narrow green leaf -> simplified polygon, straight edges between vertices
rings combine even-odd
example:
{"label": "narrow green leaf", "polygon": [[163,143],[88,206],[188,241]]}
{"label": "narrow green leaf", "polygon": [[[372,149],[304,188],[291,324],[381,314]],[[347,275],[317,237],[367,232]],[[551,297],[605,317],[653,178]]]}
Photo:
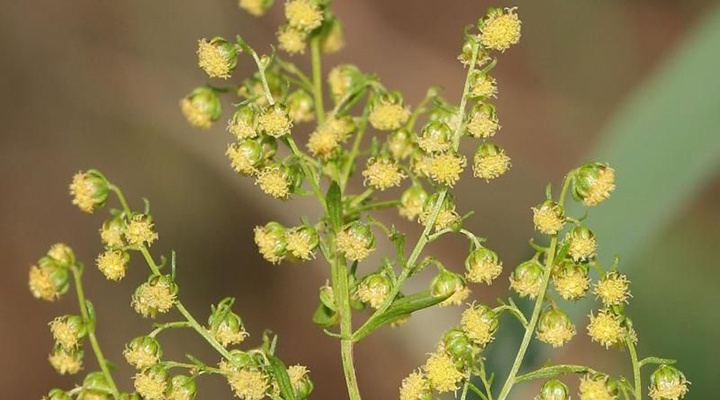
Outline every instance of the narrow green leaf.
{"label": "narrow green leaf", "polygon": [[279,389],[283,399],[288,400],[295,400],[295,395],[285,366],[280,359],[269,354],[268,358],[273,376],[278,384]]}
{"label": "narrow green leaf", "polygon": [[343,216],[342,203],[342,195],[340,187],[334,180],[328,189],[326,196],[326,203],[328,215],[331,225],[336,232],[339,231],[343,221],[342,214]]}

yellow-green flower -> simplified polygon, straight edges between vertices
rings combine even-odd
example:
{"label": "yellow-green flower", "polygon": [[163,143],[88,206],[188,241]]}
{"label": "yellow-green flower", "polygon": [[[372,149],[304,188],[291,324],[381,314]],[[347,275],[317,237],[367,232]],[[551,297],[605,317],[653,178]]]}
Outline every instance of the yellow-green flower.
{"label": "yellow-green flower", "polygon": [[515,8],[507,8],[504,10],[496,9],[492,10],[484,21],[481,27],[481,44],[486,48],[503,52],[512,45],[519,42],[521,34],[521,22],[515,12]]}

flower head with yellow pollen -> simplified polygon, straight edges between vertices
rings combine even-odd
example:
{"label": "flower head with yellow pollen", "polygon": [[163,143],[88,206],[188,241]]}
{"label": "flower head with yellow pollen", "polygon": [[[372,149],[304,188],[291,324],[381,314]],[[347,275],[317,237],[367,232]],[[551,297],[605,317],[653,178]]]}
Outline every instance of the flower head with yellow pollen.
{"label": "flower head with yellow pollen", "polygon": [[285,3],[285,16],[287,19],[290,26],[301,31],[308,32],[317,28],[322,24],[323,18],[323,11],[314,0],[290,0]]}
{"label": "flower head with yellow pollen", "polygon": [[260,370],[253,368],[242,368],[226,375],[228,382],[236,397],[237,397],[243,400],[260,400],[264,398],[269,387],[266,375]]}
{"label": "flower head with yellow pollen", "polygon": [[576,170],[573,176],[573,194],[575,198],[582,200],[586,206],[594,206],[602,202],[608,198],[615,189],[615,173],[613,169],[606,165],[598,163],[591,163],[582,166]]}
{"label": "flower head with yellow pollen", "polygon": [[493,310],[486,306],[473,304],[462,313],[460,324],[462,330],[473,342],[483,348],[494,339],[494,334],[498,327],[498,319],[497,315]]}
{"label": "flower head with yellow pollen", "polygon": [[230,120],[228,122],[227,130],[239,140],[253,138],[257,137],[258,134],[256,130],[256,114],[252,107],[244,106],[237,109]]}
{"label": "flower head with yellow pollen", "polygon": [[395,186],[399,186],[401,181],[405,176],[395,163],[385,158],[370,158],[367,163],[367,167],[362,173],[364,180],[364,184],[368,185],[375,189],[382,191]]}
{"label": "flower head with yellow pollen", "polygon": [[99,255],[96,260],[97,267],[107,279],[115,281],[121,280],[125,275],[129,259],[128,253],[123,251],[110,249]]}
{"label": "flower head with yellow pollen", "polygon": [[422,128],[420,136],[417,140],[419,146],[425,153],[443,152],[449,150],[452,144],[452,132],[449,126],[445,123],[441,121],[431,121]]}
{"label": "flower head with yellow pollen", "polygon": [[499,177],[505,173],[510,167],[510,158],[506,155],[504,150],[494,144],[484,143],[479,147],[474,156],[473,163],[474,176],[488,181]]}
{"label": "flower head with yellow pollen", "polygon": [[481,44],[486,48],[503,52],[511,46],[519,42],[521,35],[521,22],[515,12],[515,8],[506,8],[504,11],[500,9],[492,9],[485,20],[481,22],[480,26],[481,36]]}
{"label": "flower head with yellow pollen", "polygon": [[277,33],[278,43],[280,48],[290,54],[304,53],[307,46],[307,34],[304,32],[289,26],[281,26]]}
{"label": "flower head with yellow pollen", "polygon": [[410,118],[410,112],[408,108],[404,106],[401,93],[396,92],[389,92],[381,95],[372,106],[369,116],[369,122],[376,130],[394,130],[399,128],[405,124]]}
{"label": "flower head with yellow pollen", "polygon": [[312,121],[315,115],[313,111],[314,109],[314,101],[312,96],[305,90],[300,89],[291,93],[287,98],[288,110],[288,115],[293,122],[305,122]]}
{"label": "flower head with yellow pollen", "polygon": [[440,350],[431,354],[424,365],[423,370],[429,382],[431,387],[439,393],[451,392],[457,390],[461,381],[465,375],[456,367],[452,358],[443,351]]}
{"label": "flower head with yellow pollen", "polygon": [[138,373],[134,377],[134,387],[138,394],[142,396],[144,400],[164,400],[165,398],[164,394],[168,386],[168,374],[164,367],[160,365],[154,365]]}
{"label": "flower head with yellow pollen", "polygon": [[547,200],[536,207],[532,207],[533,213],[533,222],[536,230],[544,234],[553,235],[558,233],[562,228],[565,222],[563,207],[551,200]]}
{"label": "flower head with yellow pollen", "polygon": [[227,312],[221,318],[213,319],[212,317],[210,323],[215,332],[214,336],[217,341],[225,347],[230,345],[242,343],[249,334],[245,331],[244,326],[239,316],[232,312]]}
{"label": "flower head with yellow pollen", "polygon": [[262,16],[267,10],[272,3],[272,1],[264,0],[238,0],[238,6],[254,16]]}
{"label": "flower head with yellow pollen", "polygon": [[414,220],[422,212],[424,205],[428,198],[427,192],[420,185],[414,185],[405,190],[401,196],[400,205],[398,211],[401,216],[409,220]]}
{"label": "flower head with yellow pollen", "polygon": [[100,230],[100,239],[107,248],[117,248],[125,245],[124,234],[125,224],[121,217],[115,217],[104,222]]}
{"label": "flower head with yellow pollen", "polygon": [[232,168],[238,173],[251,176],[257,173],[260,165],[265,159],[265,157],[262,144],[255,140],[247,139],[229,145],[226,151],[226,155],[229,159]]}
{"label": "flower head with yellow pollen", "polygon": [[617,400],[617,391],[614,384],[610,384],[608,375],[597,374],[595,375],[586,375],[581,378],[579,385],[579,396],[580,400]]}
{"label": "flower head with yellow pollen", "polygon": [[286,107],[278,103],[273,106],[265,109],[258,118],[258,126],[261,131],[270,136],[277,138],[290,134],[290,130],[293,126],[288,114]]}
{"label": "flower head with yellow pollen", "polygon": [[465,131],[469,136],[477,138],[488,138],[494,136],[500,128],[495,110],[493,106],[488,104],[476,104],[469,115],[469,119],[465,126]]}
{"label": "flower head with yellow pollen", "polygon": [[451,187],[458,181],[466,165],[466,161],[465,157],[453,151],[450,151],[445,153],[435,154],[428,156],[427,175],[435,182],[439,184]]}
{"label": "flower head with yellow pollen", "polygon": [[55,341],[65,349],[72,349],[78,346],[87,333],[87,330],[82,318],[77,315],[67,315],[56,318],[49,324],[51,332]]}
{"label": "flower head with yellow pollen", "polygon": [[606,349],[613,345],[621,343],[627,334],[627,329],[623,326],[622,321],[620,316],[607,309],[599,310],[597,315],[589,314],[590,322],[587,327],[588,334],[593,342],[596,342],[605,347]]}
{"label": "flower head with yellow pollen", "polygon": [[594,257],[597,249],[597,245],[594,233],[584,226],[576,226],[566,235],[565,240],[570,242],[568,253],[575,262],[584,261]]}
{"label": "flower head with yellow pollen", "polygon": [[535,260],[530,260],[520,264],[510,276],[510,287],[518,293],[522,297],[528,297],[532,299],[536,298],[540,293],[542,286],[543,267]]}
{"label": "flower head with yellow pollen", "polygon": [[343,98],[349,91],[359,85],[363,77],[361,72],[356,66],[348,64],[340,65],[331,70],[328,75],[328,85],[332,96],[336,102]]}
{"label": "flower head with yellow pollen", "polygon": [[652,400],[678,400],[683,398],[688,391],[688,382],[684,374],[673,366],[667,365],[660,365],[652,374],[650,378],[651,384],[649,388],[649,395]]}
{"label": "flower head with yellow pollen", "polygon": [[359,221],[354,221],[347,225],[337,234],[336,241],[337,250],[344,254],[347,258],[353,261],[361,261],[367,257],[375,248],[375,239],[369,226]]}
{"label": "flower head with yellow pollen", "polygon": [[399,396],[400,400],[432,400],[432,394],[429,381],[421,371],[415,371],[403,379],[399,391]]}
{"label": "flower head with yellow pollen", "polygon": [[556,292],[564,299],[569,300],[577,300],[583,297],[589,288],[590,282],[588,275],[587,267],[567,262],[560,265],[553,272],[553,281]]}
{"label": "flower head with yellow pollen", "polygon": [[256,227],[254,230],[254,240],[260,252],[264,259],[274,264],[279,263],[285,256],[287,252],[286,230],[283,226],[276,222],[269,222],[263,227]]}
{"label": "flower head with yellow pollen", "polygon": [[150,216],[143,214],[133,215],[126,227],[125,234],[126,239],[129,245],[134,246],[139,246],[143,244],[150,246],[154,241],[158,239],[158,235],[154,230],[154,225]]}
{"label": "flower head with yellow pollen", "polygon": [[66,391],[59,389],[55,388],[55,389],[50,390],[47,396],[45,396],[40,400],[72,400],[72,398]]}
{"label": "flower head with yellow pollen", "polygon": [[73,198],[71,203],[76,205],[79,209],[87,213],[92,213],[95,209],[104,205],[108,196],[108,182],[99,172],[92,170],[83,172],[79,172],[73,176],[72,182],[69,186],[69,191]]}
{"label": "flower head with yellow pollen", "polygon": [[31,266],[29,273],[28,285],[33,297],[48,301],[53,301],[58,298],[68,290],[69,286],[69,273],[67,268],[59,266],[56,262],[48,257],[45,257],[39,261],[39,266]]}
{"label": "flower head with yellow pollen", "polygon": [[165,400],[194,400],[196,396],[196,386],[195,379],[192,377],[184,375],[177,375],[172,377],[165,395]]}
{"label": "flower head with yellow pollen", "polygon": [[317,231],[311,226],[306,225],[295,227],[287,231],[286,236],[287,249],[295,258],[302,260],[309,260],[314,258],[314,252],[319,244],[319,237]]}
{"label": "flower head with yellow pollen", "polygon": [[568,316],[559,309],[550,308],[546,310],[540,315],[536,333],[538,340],[551,345],[556,348],[562,346],[567,342],[571,340],[576,333],[575,327]]}
{"label": "flower head with yellow pollen", "polygon": [[221,78],[225,79],[229,78],[231,73],[237,65],[237,54],[238,50],[235,45],[219,37],[216,37],[208,41],[204,38],[198,41],[198,48],[197,52],[198,58],[198,65],[212,78]]}
{"label": "flower head with yellow pollen", "polygon": [[293,188],[293,171],[286,165],[277,163],[273,163],[264,167],[256,176],[255,184],[257,184],[263,192],[277,199],[285,200],[289,198]]}
{"label": "flower head with yellow pollen", "polygon": [[313,384],[309,377],[309,372],[307,367],[302,365],[294,365],[287,368],[287,372],[290,379],[290,383],[295,393],[297,399],[306,399],[313,389]]}
{"label": "flower head with yellow pollen", "polygon": [[487,98],[496,97],[497,91],[497,86],[495,78],[482,72],[478,71],[472,75],[471,80],[470,92],[470,96],[474,98]]}
{"label": "flower head with yellow pollen", "polygon": [[493,251],[483,247],[471,252],[465,260],[466,273],[466,277],[470,282],[477,283],[484,282],[489,285],[499,276],[502,271],[502,262],[499,261],[497,254]]}
{"label": "flower head with yellow pollen", "polygon": [[180,101],[181,110],[186,119],[192,126],[203,129],[209,129],[214,121],[220,117],[222,110],[220,100],[218,96],[212,88],[206,87],[198,87],[187,96]]}
{"label": "flower head with yellow pollen", "polygon": [[167,313],[175,304],[178,287],[169,276],[162,275],[160,276],[152,276],[144,283],[138,287],[132,297],[132,305],[135,311],[144,317],[150,317],[154,318],[158,313]]}
{"label": "flower head with yellow pollen", "polygon": [[125,348],[123,352],[123,355],[128,363],[137,369],[142,370],[158,363],[162,356],[162,350],[160,344],[154,337],[146,336],[141,336],[133,339]]}
{"label": "flower head with yellow pollen", "polygon": [[439,272],[431,282],[430,287],[431,296],[438,298],[446,298],[438,305],[442,307],[453,305],[461,305],[467,298],[470,294],[470,290],[467,286],[464,278],[460,275],[446,269],[441,266],[438,266]]}
{"label": "flower head with yellow pollen", "polygon": [[[451,194],[447,194],[444,199],[433,225],[436,231],[452,227],[456,225],[460,222],[460,217],[457,213],[454,198]],[[419,216],[419,221],[422,225],[426,226],[430,223],[434,208],[440,197],[438,193],[435,193],[426,200],[421,213]]]}
{"label": "flower head with yellow pollen", "polygon": [[47,256],[56,262],[62,267],[69,267],[75,264],[75,255],[73,251],[70,247],[63,243],[57,243],[52,245],[47,254]]}
{"label": "flower head with yellow pollen", "polygon": [[383,273],[374,273],[367,276],[358,284],[357,291],[357,298],[362,302],[370,305],[372,308],[377,309],[384,303],[392,290],[392,281]]}
{"label": "flower head with yellow pollen", "polygon": [[473,60],[475,61],[476,68],[484,65],[490,60],[487,49],[480,47],[478,48],[477,53],[475,60],[473,58],[473,53],[475,52],[475,48],[479,38],[475,35],[466,36],[465,42],[464,42],[460,53],[457,58],[465,66],[469,66]]}
{"label": "flower head with yellow pollen", "polygon": [[320,128],[312,132],[309,137],[307,147],[311,154],[319,158],[327,159],[334,155],[340,148],[340,141],[338,135],[331,130]]}
{"label": "flower head with yellow pollen", "polygon": [[48,360],[53,368],[61,375],[78,373],[82,367],[82,363],[83,353],[82,349],[66,349],[59,345],[57,345],[53,350],[53,352],[49,355]]}

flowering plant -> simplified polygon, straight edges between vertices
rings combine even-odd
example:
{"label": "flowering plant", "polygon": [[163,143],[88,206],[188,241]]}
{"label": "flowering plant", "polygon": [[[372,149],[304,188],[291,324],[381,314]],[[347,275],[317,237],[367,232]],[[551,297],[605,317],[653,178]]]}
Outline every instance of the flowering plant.
{"label": "flowering plant", "polygon": [[[209,130],[222,115],[220,95],[232,93],[238,97],[226,129],[235,137],[226,152],[233,170],[251,179],[269,196],[285,201],[301,195],[316,198],[323,217],[288,227],[274,221],[255,228],[255,243],[268,263],[301,262],[320,257],[329,265],[329,283],[319,289],[318,308],[311,319],[339,342],[349,399],[361,399],[352,352],[355,345],[382,327],[399,325],[424,308],[464,305],[472,284],[494,285],[504,266],[485,240],[462,226],[470,214],[459,214],[452,190],[469,162],[459,149],[461,141],[476,141],[478,147],[472,159],[473,175],[484,184],[500,177],[510,169],[509,155],[491,140],[501,129],[493,102],[498,90],[492,73],[501,54],[520,40],[521,24],[515,9],[491,9],[465,32],[459,59],[466,69],[464,89],[457,107],[442,97],[439,89],[431,88],[418,106],[411,110],[399,92],[388,90],[374,77],[347,63],[330,69],[325,88],[320,54],[339,51],[344,44],[342,24],[330,11],[330,0],[289,0],[284,4],[287,22],[277,32],[278,48],[293,56],[310,49],[313,70],[310,76],[275,51],[263,56],[240,37],[232,41],[217,37],[198,41],[198,63],[210,78],[231,79],[241,55],[250,55],[258,71],[235,87],[200,86],[180,101],[180,109],[192,126]],[[509,287],[519,296],[535,301],[530,316],[517,307],[512,297],[494,304],[469,303],[456,326],[446,331],[425,363],[399,383],[400,400],[425,400],[449,392],[464,400],[471,393],[485,400],[506,400],[516,384],[544,378],[537,400],[569,400],[569,388],[559,377],[579,373],[579,399],[643,399],[642,367],[655,364],[647,394],[654,400],[678,400],[686,395],[688,382],[670,359],[637,356],[637,334],[624,307],[631,297],[628,278],[618,270],[618,262],[606,268],[598,262],[596,237],[582,219],[565,213],[568,196],[590,208],[607,200],[615,188],[615,172],[608,164],[588,163],[568,172],[558,193],[549,184],[544,199],[532,208],[534,225],[546,243],[530,242],[534,255],[510,272]],[[131,295],[131,307],[143,317],[153,319],[176,308],[183,319],[156,323],[149,333],[130,340],[122,355],[136,370],[133,393],[122,393],[95,335],[99,320],[83,290],[84,267],[67,245],[57,244],[29,270],[29,287],[35,298],[56,301],[74,287],[80,314],[59,316],[49,324],[55,343],[48,360],[59,374],[76,374],[81,370],[86,339],[101,370],[88,373],[80,385],[69,390],[51,389],[48,400],[105,399],[187,400],[196,398],[195,380],[202,375],[221,375],[239,399],[306,399],[314,388],[305,365],[288,366],[276,355],[277,338],[267,331],[259,348],[241,347],[248,334],[240,316],[233,311],[234,298],[226,298],[211,307],[206,324],[190,313],[178,297],[176,253],[158,259],[149,250],[158,237],[148,201],[142,210],[132,208],[120,188],[95,169],[77,173],[69,186],[75,206],[90,214],[112,201],[117,204],[99,230],[104,250],[96,259],[97,268],[109,281],[123,280],[131,254],[139,254],[149,268],[149,276]],[[591,292],[600,300],[600,310],[591,312],[585,329],[591,340],[605,348],[626,347],[632,364],[633,378],[615,377],[585,365],[550,365],[519,373],[532,339],[561,348],[577,334],[575,324],[562,308],[562,301],[576,301]],[[506,380],[498,385],[482,353],[491,344],[504,315],[514,318],[525,330]],[[159,334],[169,329],[191,329],[219,353],[220,361],[210,363],[189,355],[187,360],[164,359]],[[427,245],[449,235],[462,235],[470,245],[463,271],[446,267],[438,258],[423,254]],[[395,209],[405,218],[418,221],[424,229],[415,240],[372,216],[380,209]],[[387,240],[395,251],[365,273],[358,272],[376,248],[376,240]],[[406,282],[432,267],[437,271],[426,290],[408,294]],[[256,16],[265,13],[272,0],[240,0],[240,6]],[[317,121],[303,149],[292,132],[296,125]],[[360,175],[366,190],[354,194],[348,182]],[[359,313],[367,313],[362,323],[353,323]],[[325,108],[326,90],[333,108]],[[387,195],[402,187],[400,196]]]}

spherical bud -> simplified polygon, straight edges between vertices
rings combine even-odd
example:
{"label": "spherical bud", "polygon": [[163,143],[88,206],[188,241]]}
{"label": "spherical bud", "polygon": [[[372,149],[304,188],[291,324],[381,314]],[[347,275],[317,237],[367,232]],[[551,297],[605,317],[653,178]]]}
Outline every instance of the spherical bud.
{"label": "spherical bud", "polygon": [[192,377],[184,375],[176,375],[171,378],[167,390],[165,397],[166,400],[193,400],[196,396],[196,386],[195,379]]}
{"label": "spherical bud", "polygon": [[347,259],[354,261],[361,261],[367,257],[375,248],[375,238],[369,226],[359,221],[353,221],[345,226],[337,235],[336,240],[337,250],[344,254]]}
{"label": "spherical bud", "polygon": [[588,334],[593,342],[596,342],[608,349],[611,345],[621,344],[629,333],[623,325],[622,317],[607,309],[599,310],[597,315],[589,314],[590,321],[587,327]]}
{"label": "spherical bud", "polygon": [[323,28],[323,33],[320,39],[320,49],[323,53],[328,54],[339,52],[345,46],[344,31],[341,21],[335,17],[331,17],[327,22],[327,28]]}
{"label": "spherical bud", "polygon": [[433,102],[428,114],[428,121],[439,121],[444,123],[451,127],[457,127],[459,120],[459,107],[451,104],[438,96],[434,98]]}
{"label": "spherical bud", "polygon": [[496,253],[489,249],[482,247],[470,252],[465,261],[466,277],[470,282],[477,283],[484,282],[489,285],[493,283],[491,282],[498,277],[502,271],[502,262],[500,262]]}
{"label": "spherical bud", "polygon": [[[143,400],[141,396],[139,394],[135,393],[121,393],[120,396],[120,400]],[[80,399],[78,400],[82,400],[84,399]]]}
{"label": "spherical bud", "polygon": [[425,162],[427,163],[426,170],[427,176],[433,181],[438,184],[450,187],[453,187],[458,180],[466,165],[466,158],[462,155],[454,151],[449,151],[444,153],[428,155]]}
{"label": "spherical bud", "polygon": [[300,365],[293,365],[288,368],[287,372],[290,379],[290,383],[297,399],[301,400],[306,399],[315,387],[310,379],[307,367]]}
{"label": "spherical bud", "polygon": [[230,161],[231,167],[238,173],[246,175],[254,175],[258,173],[258,169],[259,167],[265,159],[265,155],[263,151],[263,146],[258,140],[246,139],[239,142],[229,145],[226,154]]}
{"label": "spherical bud", "polygon": [[43,397],[43,400],[72,400],[72,398],[68,393],[61,389],[52,389],[48,394],[47,396]]}
{"label": "spherical bud", "polygon": [[617,388],[615,382],[609,382],[609,378],[607,375],[599,374],[593,375],[586,375],[581,378],[579,386],[579,394],[580,400],[617,400]]}
{"label": "spherical bud", "polygon": [[123,352],[123,355],[128,363],[137,369],[142,370],[158,363],[162,356],[162,349],[158,341],[154,337],[146,336],[141,336],[133,339],[125,348]]}
{"label": "spherical bud", "polygon": [[626,303],[629,297],[632,297],[629,290],[629,281],[625,275],[618,274],[616,271],[608,272],[600,281],[598,281],[593,292],[595,294],[601,299],[605,307],[609,307],[619,305]]}
{"label": "spherical bud", "polygon": [[412,139],[414,134],[407,129],[401,128],[391,133],[387,139],[388,148],[393,159],[398,161],[403,160],[411,154],[413,149],[413,143]]}
{"label": "spherical bud", "polygon": [[143,214],[136,214],[131,217],[129,222],[126,227],[124,234],[128,244],[132,246],[140,246],[144,244],[150,246],[154,241],[158,239],[158,235],[154,230],[154,224],[151,216]]}
{"label": "spherical bud", "polygon": [[239,7],[243,9],[250,14],[257,17],[262,16],[273,3],[271,0],[238,0]]}
{"label": "spherical bud", "polygon": [[553,281],[556,292],[563,298],[567,300],[577,300],[583,297],[589,288],[590,280],[586,266],[576,264],[569,262],[565,262],[557,266],[553,273]]}
{"label": "spherical bud", "polygon": [[[447,194],[440,208],[434,223],[435,230],[440,230],[448,228],[452,228],[455,229],[460,227],[460,218],[455,210],[456,208],[454,198],[449,194]],[[425,226],[428,226],[432,217],[433,211],[440,197],[438,193],[435,193],[426,200],[419,218],[420,223]]]}
{"label": "spherical bud", "polygon": [[242,106],[236,110],[232,117],[228,122],[227,130],[239,140],[257,137],[258,134],[256,130],[256,114],[253,108],[248,106]]}
{"label": "spherical bud", "polygon": [[54,260],[56,263],[62,267],[69,267],[75,264],[75,255],[72,249],[68,246],[62,243],[58,243],[53,245],[52,245],[47,254],[47,256]]}
{"label": "spherical bud", "polygon": [[382,191],[395,186],[399,186],[402,179],[405,178],[405,174],[401,171],[396,163],[385,158],[370,158],[367,163],[367,168],[361,173],[364,178],[364,184],[378,190]]}
{"label": "spherical bud", "polygon": [[369,116],[369,122],[376,130],[394,130],[398,129],[406,123],[410,117],[410,112],[408,108],[404,106],[402,95],[398,92],[387,92],[377,97],[373,104]]}
{"label": "spherical bud", "polygon": [[314,120],[314,101],[312,96],[305,90],[299,89],[290,94],[287,99],[288,111],[288,115],[293,122],[306,122]]}
{"label": "spherical bud", "polygon": [[684,374],[673,366],[667,365],[661,365],[653,372],[650,378],[651,384],[649,388],[649,396],[654,400],[678,400],[683,398],[688,391],[688,382]]}
{"label": "spherical bud", "polygon": [[577,262],[581,261],[585,261],[594,257],[597,249],[597,243],[593,232],[584,226],[576,226],[566,234],[565,240],[569,242],[568,254],[572,257],[573,260]]}
{"label": "spherical bud", "polygon": [[321,8],[312,0],[290,0],[285,3],[285,16],[287,19],[290,26],[301,31],[311,31],[317,28],[322,24],[323,18],[323,13]]}
{"label": "spherical bud", "polygon": [[352,90],[360,86],[363,80],[363,76],[359,69],[355,65],[344,64],[336,67],[331,70],[328,75],[328,84],[332,97],[336,103]]}
{"label": "spherical bud", "polygon": [[535,397],[535,400],[569,400],[570,398],[568,387],[563,383],[556,379],[552,379],[545,382],[541,388],[539,395]]}
{"label": "spherical bud", "polygon": [[615,171],[608,166],[598,163],[590,163],[579,168],[573,173],[572,188],[574,197],[583,201],[586,206],[595,206],[608,198],[615,188]]}
{"label": "spherical bud", "polygon": [[80,210],[90,214],[96,209],[103,206],[106,202],[108,195],[108,183],[106,179],[100,172],[93,170],[89,170],[84,172],[79,172],[73,176],[72,182],[69,186],[69,190],[72,197],[72,204],[76,205]]}
{"label": "spherical bud", "polygon": [[475,177],[483,179],[487,181],[502,176],[510,167],[510,158],[506,155],[504,150],[498,146],[488,143],[483,143],[476,152],[473,161],[473,169]]}
{"label": "spherical bud", "polygon": [[352,133],[357,128],[351,116],[344,116],[340,117],[332,114],[327,117],[325,121],[321,127],[321,129],[327,130],[331,132],[337,136],[339,142],[343,142],[347,141],[350,137]]}
{"label": "spherical bud", "polygon": [[288,251],[296,258],[302,260],[309,260],[314,258],[314,251],[318,246],[320,241],[317,231],[312,226],[306,225],[295,227],[287,231],[286,236],[287,251]]}
{"label": "spherical bud", "polygon": [[432,393],[429,381],[422,372],[415,371],[403,379],[399,392],[399,396],[400,400],[432,400]]}
{"label": "spherical bud", "polygon": [[238,50],[235,45],[227,41],[220,37],[216,37],[208,41],[204,38],[198,41],[198,48],[197,52],[198,58],[198,65],[212,78],[221,78],[225,79],[229,78],[231,73],[237,65],[237,57]]}
{"label": "spherical bud", "polygon": [[225,347],[230,345],[242,343],[247,336],[249,336],[245,329],[241,319],[238,315],[229,310],[229,305],[222,304],[213,310],[208,322],[210,331],[214,331],[214,336],[217,341]]}
{"label": "spherical bud", "polygon": [[209,129],[214,121],[218,119],[222,113],[222,109],[219,97],[212,88],[206,87],[198,87],[187,96],[180,101],[181,110],[190,125],[203,129]]}
{"label": "spherical bud", "polygon": [[536,333],[538,340],[551,345],[556,348],[562,346],[566,343],[571,340],[576,333],[575,327],[569,317],[562,311],[558,309],[550,308],[543,311],[539,319]]}
{"label": "spherical bud", "polygon": [[[466,39],[462,47],[461,54],[457,57],[461,62],[464,66],[469,66],[473,60],[472,61],[473,50],[478,40],[477,36],[470,36],[466,38]],[[489,59],[487,52],[484,48],[480,47],[478,51],[477,56],[475,60],[476,66],[484,65]]]}
{"label": "spherical bud", "polygon": [[311,133],[306,146],[312,155],[326,160],[337,154],[341,147],[340,145],[341,141],[339,136],[331,130],[327,129],[323,125]]}
{"label": "spherical bud", "polygon": [[94,372],[88,373],[83,381],[82,390],[77,400],[112,400],[112,390],[104,374],[98,370]]}
{"label": "spherical bud", "polygon": [[304,53],[307,46],[307,33],[287,25],[279,27],[277,34],[279,48],[290,54]]}
{"label": "spherical bud", "polygon": [[136,312],[144,317],[149,317],[154,318],[157,314],[167,313],[175,304],[178,287],[173,281],[171,277],[166,275],[159,276],[151,276],[148,281],[139,286],[133,295],[131,304]]}
{"label": "spherical bud", "polygon": [[481,43],[484,47],[489,49],[503,52],[511,46],[519,42],[521,34],[521,22],[515,12],[515,8],[507,8],[504,10],[492,8],[484,20],[479,21],[478,26],[481,32],[480,39]]}
{"label": "spherical bud", "polygon": [[56,345],[52,352],[49,356],[48,360],[53,368],[61,375],[78,373],[82,367],[82,363],[83,353],[82,349],[78,348],[67,349],[62,347],[61,345]]}
{"label": "spherical bud", "polygon": [[137,373],[134,377],[134,387],[138,394],[142,396],[144,400],[164,400],[165,398],[164,394],[168,387],[168,371],[161,365],[157,364]]}
{"label": "spherical bud", "polygon": [[372,308],[377,309],[386,301],[392,290],[392,282],[388,276],[382,272],[371,274],[362,279],[357,288],[357,298],[362,302],[371,306]]}
{"label": "spherical bud", "polygon": [[452,358],[442,350],[431,354],[423,367],[426,376],[432,388],[439,393],[451,392],[457,390],[460,382],[464,378],[464,374],[457,368]]}
{"label": "spherical bud", "polygon": [[121,280],[125,275],[130,257],[126,251],[110,249],[99,255],[96,260],[97,267],[107,279],[115,281]]}
{"label": "spherical bud", "polygon": [[488,138],[494,136],[501,127],[500,127],[494,107],[489,104],[479,103],[474,106],[468,115],[468,119],[465,126],[465,131],[469,136],[477,138]]}
{"label": "spherical bud", "polygon": [[269,388],[268,379],[262,371],[255,368],[251,368],[242,368],[226,375],[227,380],[236,397],[245,400],[260,400],[264,398]]}
{"label": "spherical bud", "polygon": [[51,332],[55,341],[65,349],[72,349],[78,346],[83,338],[87,335],[87,328],[81,316],[75,315],[66,315],[56,318],[49,324]]}
{"label": "spherical bud", "polygon": [[473,304],[462,313],[460,325],[463,331],[473,342],[483,348],[493,340],[499,323],[497,314],[493,310],[486,306]]}
{"label": "spherical bud", "polygon": [[292,126],[292,122],[288,114],[287,107],[277,102],[276,104],[262,111],[262,112],[258,118],[258,128],[264,133],[272,137],[278,138],[290,134],[290,130]]}
{"label": "spherical bud", "polygon": [[532,207],[533,213],[533,221],[536,230],[544,234],[555,235],[561,230],[565,222],[563,207],[551,200],[547,200],[536,207]]}
{"label": "spherical bud", "polygon": [[543,272],[543,267],[535,260],[530,260],[520,264],[510,276],[510,287],[514,290],[522,297],[528,297],[532,299],[536,298],[539,295],[542,288]]}
{"label": "spherical bud", "polygon": [[28,285],[30,290],[34,297],[40,299],[48,301],[53,301],[68,291],[69,285],[69,273],[68,269],[59,265],[53,260],[48,257],[43,257],[40,261],[38,266],[34,266],[30,267]]}
{"label": "spherical bud", "polygon": [[486,99],[492,97],[496,97],[497,91],[497,84],[495,78],[480,71],[474,71],[472,74],[470,84],[470,91],[469,93],[470,97],[477,99]]}
{"label": "spherical bud", "polygon": [[457,329],[452,329],[443,334],[442,345],[446,353],[452,357],[458,365],[468,366],[472,365],[475,356],[477,351],[470,338],[465,334],[463,330]]}
{"label": "spherical bud", "polygon": [[401,196],[400,205],[398,211],[401,216],[409,220],[414,220],[422,212],[424,205],[428,198],[427,192],[419,185],[413,185],[405,190]]}
{"label": "spherical bud", "polygon": [[118,248],[125,245],[124,234],[125,228],[125,224],[121,216],[116,216],[104,222],[100,230],[100,237],[102,242],[106,248]]}
{"label": "spherical bud", "polygon": [[446,299],[439,303],[439,306],[460,305],[466,300],[469,295],[470,291],[467,286],[463,277],[460,275],[444,268],[440,268],[439,274],[435,276],[430,285],[430,292],[433,297]]}
{"label": "spherical bud", "polygon": [[431,121],[422,128],[420,136],[417,141],[420,148],[427,153],[442,152],[449,150],[452,144],[453,134],[451,129],[446,123],[439,121]]}
{"label": "spherical bud", "polygon": [[279,263],[285,256],[287,251],[286,230],[283,226],[276,222],[269,222],[263,227],[256,227],[254,231],[254,240],[258,248],[261,255],[268,261],[274,264]]}
{"label": "spherical bud", "polygon": [[256,177],[255,184],[258,185],[263,192],[277,199],[283,200],[287,200],[292,192],[295,190],[298,178],[298,173],[294,169],[287,165],[280,163],[270,163],[259,171]]}

